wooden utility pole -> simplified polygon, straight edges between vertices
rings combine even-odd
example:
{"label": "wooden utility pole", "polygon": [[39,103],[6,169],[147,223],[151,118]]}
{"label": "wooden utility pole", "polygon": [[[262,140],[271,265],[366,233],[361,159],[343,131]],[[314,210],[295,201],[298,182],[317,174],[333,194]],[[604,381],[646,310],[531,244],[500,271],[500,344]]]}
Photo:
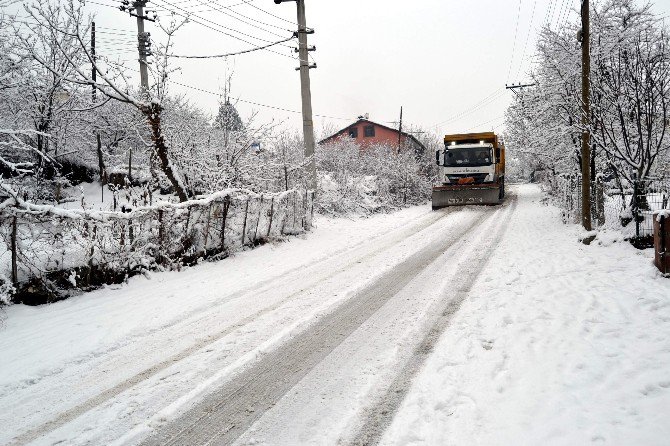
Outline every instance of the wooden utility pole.
{"label": "wooden utility pole", "polygon": [[309,71],[312,67],[317,68],[309,65],[309,50],[307,40],[307,33],[314,33],[306,27],[305,0],[296,0],[297,6],[298,34],[299,71],[300,71],[304,142],[305,144],[304,156],[308,160],[308,188],[315,191],[317,187],[316,167],[314,158],[315,148],[315,143],[311,95],[310,76]]}
{"label": "wooden utility pole", "polygon": [[[97,72],[95,64],[96,62],[96,26],[95,22],[91,22],[91,40],[90,45],[92,64],[92,79],[93,83],[92,88],[92,104],[95,105],[97,98],[97,88],[95,84],[97,80]],[[107,182],[107,178],[102,150],[101,135],[96,127],[95,133],[98,159],[99,163],[99,174],[101,186],[101,199],[104,203],[104,186]]]}
{"label": "wooden utility pole", "polygon": [[582,0],[581,16],[582,20],[581,38],[582,50],[582,123],[581,160],[582,184],[581,188],[582,206],[582,224],[585,230],[590,231],[592,228],[591,220],[590,167],[590,133],[588,129],[590,122],[590,93],[589,89],[590,69],[590,39],[589,0]]}

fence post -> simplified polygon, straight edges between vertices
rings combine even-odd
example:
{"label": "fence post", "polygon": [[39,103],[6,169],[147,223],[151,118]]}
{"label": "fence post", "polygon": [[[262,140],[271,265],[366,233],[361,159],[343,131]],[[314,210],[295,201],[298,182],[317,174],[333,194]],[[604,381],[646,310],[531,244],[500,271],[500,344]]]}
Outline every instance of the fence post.
{"label": "fence post", "polygon": [[159,258],[160,262],[159,263],[163,264],[164,262],[164,238],[163,215],[163,211],[162,209],[158,211],[159,232],[158,237],[159,235]]}
{"label": "fence post", "polygon": [[601,227],[605,224],[604,199],[604,186],[602,178],[598,178],[595,183],[596,191],[597,216],[598,225]]}
{"label": "fence post", "polygon": [[17,287],[18,283],[17,246],[17,218],[15,215],[12,220],[11,248],[11,266],[12,282],[14,287]]}
{"label": "fence post", "polygon": [[303,198],[303,202],[301,211],[302,217],[301,226],[302,224],[303,231],[307,229],[306,225],[307,213],[307,198],[308,192],[306,189],[305,193],[302,198]]}
{"label": "fence post", "polygon": [[640,238],[640,223],[638,215],[639,214],[639,210],[638,195],[639,191],[638,184],[638,180],[636,176],[633,179],[633,186],[632,209],[633,218],[635,222],[636,232],[636,238]]}
{"label": "fence post", "polygon": [[230,201],[230,197],[228,194],[224,199],[223,210],[221,234],[221,243],[220,248],[222,252],[224,251],[225,247],[225,232],[227,216],[229,208]]}
{"label": "fence post", "polygon": [[260,221],[262,214],[262,209],[264,197],[262,193],[261,195],[258,212],[258,217],[257,222],[254,233],[254,238],[252,242],[258,239],[258,229],[260,222]]}
{"label": "fence post", "polygon": [[296,189],[293,193],[294,203],[293,209],[294,213],[293,218],[293,223],[292,230],[295,231],[297,223],[297,191]]}
{"label": "fence post", "polygon": [[182,255],[185,253],[187,244],[188,244],[189,240],[189,227],[191,212],[191,206],[188,206],[187,211],[186,221],[183,238],[182,241]]}
{"label": "fence post", "polygon": [[285,206],[281,208],[281,202],[280,205],[280,209],[284,209],[282,222],[281,224],[280,231],[280,235],[284,235],[285,233],[285,229],[286,223],[289,217],[288,209],[289,199],[288,201],[288,196],[285,196],[281,199],[285,201]]}
{"label": "fence post", "polygon": [[211,218],[212,203],[210,202],[208,209],[208,213],[206,226],[205,231],[204,245],[203,250],[204,248],[204,254],[208,253],[207,252],[207,245],[209,233]]}
{"label": "fence post", "polygon": [[268,239],[270,237],[273,220],[274,206],[275,197],[273,195],[271,202],[270,216],[267,234]]}
{"label": "fence post", "polygon": [[311,215],[310,230],[313,225],[314,215],[314,206],[316,191],[312,191],[311,194],[311,202],[310,217]]}
{"label": "fence post", "polygon": [[251,198],[252,197],[247,197],[245,208],[244,217],[243,227],[242,236],[242,246],[244,246],[245,242],[245,238],[247,219],[249,206],[249,202]]}

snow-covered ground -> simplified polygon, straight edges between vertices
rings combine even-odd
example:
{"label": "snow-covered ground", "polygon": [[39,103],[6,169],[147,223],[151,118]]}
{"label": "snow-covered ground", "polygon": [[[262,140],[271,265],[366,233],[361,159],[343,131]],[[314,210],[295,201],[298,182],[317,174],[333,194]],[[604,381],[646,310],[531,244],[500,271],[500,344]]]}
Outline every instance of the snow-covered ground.
{"label": "snow-covered ground", "polygon": [[653,250],[637,251],[614,233],[601,233],[593,246],[578,245],[579,228],[560,224],[559,210],[541,205],[539,192],[528,185],[520,190],[522,200],[510,223],[510,230],[437,346],[418,377],[382,441],[382,445],[556,444],[667,445],[670,440],[670,425],[667,420],[670,409],[670,279],[660,277],[652,263]]}
{"label": "snow-covered ground", "polygon": [[[306,236],[244,252],[217,263],[204,263],[180,272],[159,273],[43,307],[7,307],[0,330],[0,444],[136,444],[154,434],[178,428],[203,404],[240,381],[245,389],[258,390],[260,400],[240,408],[238,444],[332,444],[355,441],[377,406],[395,415],[378,438],[385,445],[504,444],[579,444],[601,441],[610,444],[666,444],[670,433],[664,419],[670,404],[670,280],[660,277],[651,263],[652,252],[634,250],[615,233],[602,233],[591,247],[578,243],[578,228],[561,224],[559,210],[541,203],[541,192],[535,186],[519,186],[506,207],[461,208],[431,213],[428,205],[359,220],[317,218],[315,229]],[[408,379],[404,401],[388,398],[399,375]],[[277,395],[265,395],[261,375],[265,372]],[[216,426],[217,402],[206,430]]]}

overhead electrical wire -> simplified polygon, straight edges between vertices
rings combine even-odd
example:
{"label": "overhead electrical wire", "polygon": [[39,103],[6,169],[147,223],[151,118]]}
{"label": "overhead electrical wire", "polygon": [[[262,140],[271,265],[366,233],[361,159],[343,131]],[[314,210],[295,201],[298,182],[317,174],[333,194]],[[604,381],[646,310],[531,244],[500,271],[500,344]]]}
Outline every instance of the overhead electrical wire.
{"label": "overhead electrical wire", "polygon": [[518,69],[516,74],[516,78],[518,79],[525,59],[527,48],[528,43],[531,32],[533,29],[534,19],[537,3],[538,2],[533,2],[533,6],[531,16],[530,22],[527,34],[525,41],[521,58]]}
{"label": "overhead electrical wire", "polygon": [[295,38],[295,35],[290,37],[276,42],[271,43],[267,45],[257,47],[245,50],[223,54],[213,55],[198,56],[190,55],[181,55],[169,54],[166,56],[174,58],[195,59],[201,59],[224,58],[244,54],[252,52],[266,49],[289,41]]}
{"label": "overhead electrical wire", "polygon": [[430,128],[437,127],[449,123],[453,122],[462,117],[471,114],[496,100],[503,94],[505,90],[501,87],[500,87],[481,100],[474,104],[469,108],[462,111],[442,121],[430,126]]}
{"label": "overhead electrical wire", "polygon": [[467,130],[468,132],[479,128],[493,122],[497,122],[497,121],[505,118],[505,117],[504,113],[503,115],[497,117],[482,123],[476,125],[472,127],[471,127]]}
{"label": "overhead electrical wire", "polygon": [[[300,111],[288,109],[276,106],[268,105],[241,99],[238,98],[237,101],[252,105],[286,112],[296,114],[300,114],[303,112]],[[216,93],[209,90],[204,89],[177,82],[172,80],[171,83],[187,88],[209,94],[214,96],[221,97],[221,93]],[[345,120],[351,120],[352,118],[337,117],[315,114],[312,116],[330,119]]]}
{"label": "overhead electrical wire", "polygon": [[518,29],[520,18],[522,2],[522,0],[519,0],[517,12],[517,15],[515,29],[513,46],[512,53],[510,60],[506,82],[509,82],[512,67],[514,60],[515,51],[517,39]]}
{"label": "overhead electrical wire", "polygon": [[[262,25],[276,28],[284,31],[288,30],[286,26],[282,26],[276,25],[261,21],[251,17],[245,15],[236,11],[230,6],[224,6],[219,4],[218,1],[212,1],[211,3],[216,5],[221,8],[229,10],[229,12],[219,11],[223,13],[230,16],[231,13],[242,17],[245,19],[258,23]],[[201,0],[195,0],[204,5],[208,5]],[[238,20],[242,20],[235,17],[232,17]],[[245,4],[244,2],[241,4]]]}
{"label": "overhead electrical wire", "polygon": [[[188,11],[182,8],[173,5],[165,0],[160,0],[164,3],[170,6],[175,7],[185,12],[187,14],[171,11],[171,12],[188,20],[211,30],[256,47],[258,45],[244,39],[217,28],[215,28],[192,18],[195,17],[206,22],[211,23],[215,26],[241,34],[251,38],[271,43],[271,41],[253,36],[248,35],[239,31],[221,25],[215,22],[205,19],[193,14],[189,15]],[[268,48],[264,50],[284,57],[293,58],[292,56],[280,53]]]}
{"label": "overhead electrical wire", "polygon": [[[266,42],[272,42],[268,40],[260,37],[251,35],[235,29],[220,24],[192,13],[188,10],[174,5],[170,3],[166,0],[159,0],[163,3],[167,4],[167,5],[180,10],[189,15],[185,17],[183,14],[179,14],[174,11],[169,11],[185,18],[189,19],[193,17],[211,24],[220,28],[228,30],[239,34],[246,37]],[[239,37],[235,37],[240,40]],[[250,43],[249,41],[244,43]]]}
{"label": "overhead electrical wire", "polygon": [[257,6],[252,3],[252,0],[247,0],[249,1],[243,1],[244,4],[252,7],[268,15],[285,22],[292,24],[294,26],[298,26],[297,22],[292,21],[276,15],[265,10]]}

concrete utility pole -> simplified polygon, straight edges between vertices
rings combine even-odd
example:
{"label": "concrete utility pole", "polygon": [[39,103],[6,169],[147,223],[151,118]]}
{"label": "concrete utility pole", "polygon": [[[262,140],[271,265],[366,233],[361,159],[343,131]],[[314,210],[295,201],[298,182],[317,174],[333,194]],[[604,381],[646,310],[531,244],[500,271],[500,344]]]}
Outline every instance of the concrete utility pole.
{"label": "concrete utility pole", "polygon": [[[316,167],[314,158],[315,148],[315,143],[311,91],[309,69],[316,68],[316,64],[309,65],[309,52],[316,49],[308,46],[307,37],[308,34],[313,34],[314,31],[306,26],[305,0],[295,0],[297,5],[298,39],[299,68],[296,69],[300,71],[303,124],[303,135],[305,147],[304,152],[305,158],[309,160],[307,167],[308,183],[308,188],[316,192],[317,184]],[[277,4],[292,0],[273,0]]]}
{"label": "concrete utility pole", "polygon": [[591,222],[590,171],[590,134],[588,127],[590,120],[590,94],[589,89],[590,67],[590,39],[589,0],[582,0],[581,18],[582,18],[581,40],[582,46],[582,124],[583,128],[581,146],[582,196],[582,224],[585,230],[590,231],[592,228]]}
{"label": "concrete utility pole", "polygon": [[308,183],[309,189],[316,191],[317,185],[316,168],[314,156],[315,152],[315,144],[313,116],[311,97],[309,51],[307,40],[308,29],[306,25],[305,0],[296,0],[297,8],[299,55],[302,105],[303,125],[303,131],[305,147],[304,156],[309,160],[308,165]]}
{"label": "concrete utility pole", "polygon": [[135,14],[137,19],[138,39],[141,86],[145,94],[148,94],[149,84],[148,76],[147,59],[149,44],[149,34],[144,31],[144,22],[145,18],[144,13],[144,7],[146,6],[147,0],[138,0],[134,2]]}

